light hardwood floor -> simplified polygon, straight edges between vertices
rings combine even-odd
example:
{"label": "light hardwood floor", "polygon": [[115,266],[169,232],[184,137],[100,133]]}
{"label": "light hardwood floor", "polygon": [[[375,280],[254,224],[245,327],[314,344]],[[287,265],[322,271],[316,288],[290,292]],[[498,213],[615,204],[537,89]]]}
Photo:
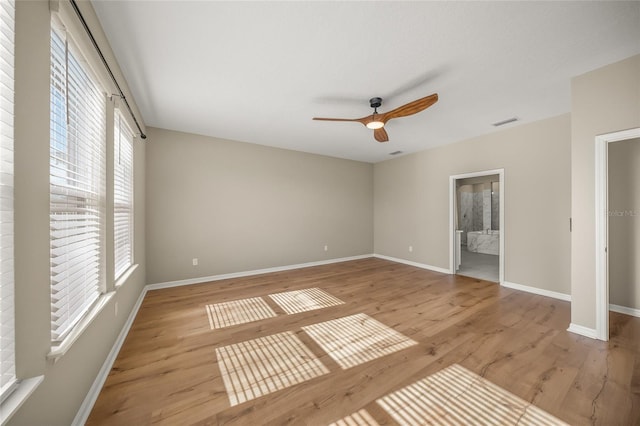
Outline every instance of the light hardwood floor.
{"label": "light hardwood floor", "polygon": [[[566,332],[570,319],[570,303],[504,288],[485,281],[436,273],[379,259],[362,260],[148,292],[138,314],[88,420],[87,425],[205,424],[254,425],[327,425],[364,408],[380,425],[397,423],[374,401],[456,363],[566,422],[575,425],[635,425],[640,423],[640,319],[611,313],[611,340],[603,343]],[[291,331],[329,371],[240,404],[232,406],[222,377],[216,349],[259,338]],[[365,314],[418,343],[344,370],[302,327],[355,314]],[[277,316],[249,323],[212,330],[205,305],[261,296]],[[340,305],[289,315],[267,295],[279,292],[317,287],[346,303]]]}

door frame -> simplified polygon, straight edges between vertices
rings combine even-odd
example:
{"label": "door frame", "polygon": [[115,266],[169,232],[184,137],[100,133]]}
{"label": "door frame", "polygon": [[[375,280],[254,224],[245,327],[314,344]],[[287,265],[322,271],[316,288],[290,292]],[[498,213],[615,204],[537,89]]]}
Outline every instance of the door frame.
{"label": "door frame", "polygon": [[504,168],[489,170],[453,175],[449,176],[449,244],[450,248],[449,253],[449,268],[452,274],[456,275],[456,249],[455,244],[456,224],[455,217],[457,205],[456,188],[456,180],[474,177],[493,175],[499,175],[499,186],[500,190],[499,209],[500,230],[499,247],[499,284],[503,285],[504,281],[505,233],[505,222],[504,199],[505,177]]}
{"label": "door frame", "polygon": [[609,224],[608,201],[608,144],[640,137],[640,127],[626,130],[595,136],[595,250],[596,300],[596,338],[605,341],[609,340],[609,277],[608,244]]}

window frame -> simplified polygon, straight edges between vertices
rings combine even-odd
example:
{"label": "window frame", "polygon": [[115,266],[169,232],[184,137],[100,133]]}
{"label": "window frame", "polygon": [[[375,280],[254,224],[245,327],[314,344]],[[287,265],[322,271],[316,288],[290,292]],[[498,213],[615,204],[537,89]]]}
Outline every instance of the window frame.
{"label": "window frame", "polygon": [[[99,306],[103,306],[105,301],[100,299],[106,292],[105,263],[106,203],[107,189],[106,185],[107,113],[108,106],[103,82],[93,70],[80,46],[76,43],[62,21],[54,15],[51,21],[51,89],[50,170],[50,218],[51,230],[50,239],[51,247],[50,252],[51,266],[50,271],[52,302],[51,307],[52,322],[51,327],[52,353],[61,347],[69,340],[74,341],[84,319]],[[65,285],[53,282],[57,274],[68,274],[71,268],[63,267],[57,273],[54,269],[57,265],[54,261],[54,241],[72,238],[67,235],[65,225],[72,229],[74,220],[69,221],[71,225],[55,222],[53,211],[58,200],[75,200],[75,207],[64,211],[71,217],[77,217],[76,230],[83,227],[82,211],[87,214],[86,227],[92,228],[90,233],[78,231],[79,240],[93,233],[88,242],[77,242],[78,246],[85,244],[92,248],[92,255],[81,255],[83,261],[71,265],[78,274]],[[73,297],[56,305],[54,301],[58,291],[65,292],[75,282]],[[62,91],[64,114],[59,117],[54,113],[56,94]],[[64,64],[59,56],[54,59],[55,36],[64,44]],[[70,319],[61,321],[64,326],[57,326],[55,313],[60,310],[60,306],[64,306]],[[84,282],[83,262],[93,266],[90,285]],[[91,92],[94,105],[82,105],[87,100],[79,98],[83,88]],[[54,132],[64,131],[64,146],[53,146],[56,142]],[[56,80],[55,65],[63,66],[64,82]],[[67,157],[55,158],[54,148],[65,148]],[[89,180],[74,186],[75,177],[74,173]],[[59,164],[61,175],[56,179],[54,170]],[[78,84],[77,94],[71,92],[72,84]],[[77,133],[86,132],[69,137],[69,128]],[[55,83],[63,83],[57,92]],[[71,117],[75,113],[76,123]],[[61,265],[68,265],[63,259]],[[75,144],[70,152],[71,143]],[[91,220],[97,221],[91,226]]]}
{"label": "window frame", "polygon": [[15,391],[19,384],[16,374],[15,327],[15,286],[14,221],[14,113],[15,49],[15,0],[7,0],[0,3],[0,19],[2,23],[2,27],[7,26],[9,30],[0,31],[0,84],[2,88],[0,95],[0,192],[0,272],[0,329],[6,332],[0,331],[0,365],[0,405]]}

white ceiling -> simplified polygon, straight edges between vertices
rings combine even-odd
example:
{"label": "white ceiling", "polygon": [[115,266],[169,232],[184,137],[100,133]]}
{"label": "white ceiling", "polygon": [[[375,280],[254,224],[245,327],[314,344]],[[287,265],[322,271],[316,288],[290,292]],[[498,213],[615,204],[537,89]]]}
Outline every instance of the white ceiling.
{"label": "white ceiling", "polygon": [[[502,128],[570,112],[570,78],[640,52],[640,2],[346,2],[316,2],[120,1],[92,1],[147,125],[151,126],[369,162],[385,161],[393,151],[414,152],[497,130],[490,124],[515,116],[522,120]],[[357,123],[311,121],[313,116],[357,118],[370,114],[369,97],[384,97],[381,113],[437,91],[440,101],[421,113],[387,122],[388,143],[377,143],[370,130]]]}

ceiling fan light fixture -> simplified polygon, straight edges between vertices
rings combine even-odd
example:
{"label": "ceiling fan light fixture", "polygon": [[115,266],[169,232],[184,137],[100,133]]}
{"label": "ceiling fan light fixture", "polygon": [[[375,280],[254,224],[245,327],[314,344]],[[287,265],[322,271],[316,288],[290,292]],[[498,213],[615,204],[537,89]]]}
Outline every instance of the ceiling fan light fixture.
{"label": "ceiling fan light fixture", "polygon": [[385,123],[392,119],[409,116],[417,113],[433,105],[438,99],[438,93],[433,94],[413,101],[387,112],[379,114],[376,109],[382,105],[382,98],[377,97],[370,99],[370,105],[374,110],[372,115],[367,116],[360,118],[328,118],[314,117],[313,120],[352,122],[357,122],[363,124],[369,129],[374,130],[373,135],[375,140],[382,143],[389,140],[388,135],[385,129]]}
{"label": "ceiling fan light fixture", "polygon": [[375,130],[384,127],[384,122],[380,121],[375,121],[375,120],[367,123],[366,126],[367,128]]}

